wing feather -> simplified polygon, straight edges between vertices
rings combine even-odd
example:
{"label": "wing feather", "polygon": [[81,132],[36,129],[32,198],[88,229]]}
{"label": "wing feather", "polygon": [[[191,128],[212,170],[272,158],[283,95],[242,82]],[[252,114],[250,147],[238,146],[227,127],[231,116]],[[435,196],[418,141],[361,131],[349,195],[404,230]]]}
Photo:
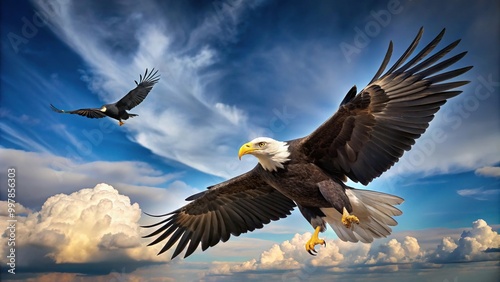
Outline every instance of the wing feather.
{"label": "wing feather", "polygon": [[196,229],[196,230],[191,238],[189,245],[186,251],[186,256],[190,255],[195,251],[199,244],[202,238],[203,232],[205,229],[205,224],[207,224],[206,214],[201,216],[202,217],[198,217],[196,223],[195,221],[195,225],[200,225],[200,228]]}
{"label": "wing feather", "polygon": [[403,54],[392,67],[388,70],[384,76],[387,76],[392,73],[409,57],[413,52],[417,46],[420,40],[423,33],[423,27],[421,27],[416,37],[405,52]]}
{"label": "wing feather", "polygon": [[102,118],[107,116],[99,109],[87,108],[89,109],[81,109],[68,111],[59,109],[54,106],[55,105],[50,104],[51,108],[54,112],[60,113],[75,114],[89,118]]}
{"label": "wing feather", "polygon": [[172,256],[174,258],[187,248],[184,257],[188,257],[197,249],[200,244],[203,251],[214,246],[220,241],[225,242],[233,235],[234,236],[261,228],[272,221],[286,217],[295,206],[294,202],[264,182],[255,169],[240,176],[210,187],[205,191],[187,198],[193,200],[183,207],[163,216],[169,216],[160,222],[143,227],[157,229],[144,237],[150,237],[159,236],[148,245],[155,245],[169,238],[159,253],[160,254],[170,249],[177,243]]}
{"label": "wing feather", "polygon": [[[301,140],[302,150],[307,157],[326,171],[336,176],[347,176],[352,180],[366,185],[394,165],[405,152],[411,149],[415,142],[427,129],[435,114],[446,101],[462,92],[455,89],[468,83],[468,81],[449,81],[470,70],[471,66],[459,68],[444,72],[438,73],[453,65],[465,56],[467,52],[463,52],[444,60],[441,60],[458,45],[459,39],[430,55],[444,36],[445,29],[416,55],[410,59],[422,36],[423,29],[420,29],[416,37],[407,49],[391,68],[381,76],[390,59],[392,52],[392,41],[381,66],[369,84],[355,96],[348,94],[335,114],[312,133]],[[380,226],[373,225],[375,229]]]}
{"label": "wing feather", "polygon": [[139,83],[135,82],[137,86],[117,102],[116,105],[119,109],[129,110],[140,104],[147,96],[153,87],[159,80],[158,70],[155,71],[154,68],[148,74],[148,69],[146,69],[144,76],[140,75]]}

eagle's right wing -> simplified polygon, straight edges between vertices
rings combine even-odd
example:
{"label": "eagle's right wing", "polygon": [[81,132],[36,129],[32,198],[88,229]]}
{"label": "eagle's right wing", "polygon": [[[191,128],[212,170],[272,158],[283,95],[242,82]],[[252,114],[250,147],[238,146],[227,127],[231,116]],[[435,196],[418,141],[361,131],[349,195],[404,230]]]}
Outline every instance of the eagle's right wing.
{"label": "eagle's right wing", "polygon": [[231,234],[235,236],[261,228],[272,220],[278,220],[289,215],[295,206],[294,202],[264,182],[254,168],[253,170],[234,178],[210,187],[206,191],[193,195],[186,199],[192,202],[170,213],[158,216],[159,217],[168,217],[159,223],[143,227],[150,228],[159,226],[159,228],[145,237],[159,236],[149,245],[154,245],[171,236],[159,253],[160,254],[170,249],[179,240],[172,257],[173,259],[187,247],[184,258],[190,256],[197,248],[200,243],[203,251],[214,246],[220,241],[224,242],[228,240]]}

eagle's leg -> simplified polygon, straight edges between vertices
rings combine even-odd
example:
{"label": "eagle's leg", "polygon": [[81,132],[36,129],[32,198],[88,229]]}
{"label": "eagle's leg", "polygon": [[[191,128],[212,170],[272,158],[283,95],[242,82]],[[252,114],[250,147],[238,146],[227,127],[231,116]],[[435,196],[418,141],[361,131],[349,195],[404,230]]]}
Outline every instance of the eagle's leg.
{"label": "eagle's leg", "polygon": [[352,223],[359,224],[359,219],[354,215],[350,215],[346,208],[344,206],[343,211],[342,219],[341,220],[345,227],[347,228],[351,228],[352,224]]}
{"label": "eagle's leg", "polygon": [[317,226],[319,227],[316,227],[314,233],[311,238],[305,245],[306,250],[310,253],[308,254],[315,255],[313,252],[316,253],[315,248],[314,250],[315,245],[319,245],[318,244],[327,246],[326,245],[326,243],[323,239],[319,239],[318,236],[319,233],[321,229],[321,226]]}
{"label": "eagle's leg", "polygon": [[119,122],[119,126],[121,126],[125,123],[124,122],[123,123],[120,119]]}

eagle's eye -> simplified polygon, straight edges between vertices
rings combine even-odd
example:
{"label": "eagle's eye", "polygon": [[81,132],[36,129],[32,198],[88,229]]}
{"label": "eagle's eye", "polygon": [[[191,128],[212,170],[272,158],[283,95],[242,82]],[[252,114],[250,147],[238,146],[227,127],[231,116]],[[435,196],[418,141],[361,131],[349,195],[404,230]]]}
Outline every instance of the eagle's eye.
{"label": "eagle's eye", "polygon": [[258,145],[260,148],[264,147],[266,144],[266,142],[259,142]]}

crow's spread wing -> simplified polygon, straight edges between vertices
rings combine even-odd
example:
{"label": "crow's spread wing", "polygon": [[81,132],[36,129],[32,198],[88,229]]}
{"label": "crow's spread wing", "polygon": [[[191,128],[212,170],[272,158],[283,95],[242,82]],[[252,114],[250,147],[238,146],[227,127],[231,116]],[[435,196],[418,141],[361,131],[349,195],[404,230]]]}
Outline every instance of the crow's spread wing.
{"label": "crow's spread wing", "polygon": [[51,108],[54,112],[61,113],[76,114],[89,118],[102,118],[107,116],[99,109],[81,109],[68,111],[64,110],[61,110],[50,104]]}
{"label": "crow's spread wing", "polygon": [[148,69],[146,69],[144,76],[140,75],[139,84],[137,81],[133,81],[136,83],[137,87],[132,90],[115,104],[120,109],[130,110],[142,102],[146,97],[149,93],[153,87],[159,80],[159,75],[157,75],[158,71],[153,69],[148,74]]}

